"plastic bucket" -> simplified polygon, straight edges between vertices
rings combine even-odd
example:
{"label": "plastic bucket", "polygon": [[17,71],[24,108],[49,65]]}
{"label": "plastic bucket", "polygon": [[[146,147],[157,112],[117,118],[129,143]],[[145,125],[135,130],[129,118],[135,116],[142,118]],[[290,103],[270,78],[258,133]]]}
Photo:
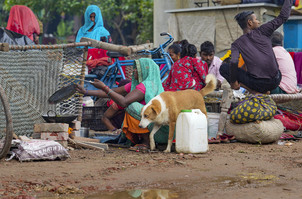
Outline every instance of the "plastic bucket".
{"label": "plastic bucket", "polygon": [[80,136],[83,137],[89,137],[89,128],[83,127],[81,127],[80,130]]}
{"label": "plastic bucket", "polygon": [[207,113],[208,119],[208,137],[211,138],[213,137],[216,138],[216,135],[218,131],[218,126],[220,115],[220,113],[215,113],[209,112]]}

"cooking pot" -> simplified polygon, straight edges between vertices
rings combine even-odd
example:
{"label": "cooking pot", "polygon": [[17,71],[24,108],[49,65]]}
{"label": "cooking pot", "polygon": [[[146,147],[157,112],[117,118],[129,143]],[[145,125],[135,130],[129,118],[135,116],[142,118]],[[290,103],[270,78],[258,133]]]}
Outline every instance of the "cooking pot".
{"label": "cooking pot", "polygon": [[[42,115],[43,118],[46,122],[51,123],[70,123],[78,117],[78,115],[70,115],[72,114],[66,115],[58,115],[53,111],[51,110],[47,112],[47,115]],[[56,114],[51,116],[50,117],[49,113],[52,112]]]}

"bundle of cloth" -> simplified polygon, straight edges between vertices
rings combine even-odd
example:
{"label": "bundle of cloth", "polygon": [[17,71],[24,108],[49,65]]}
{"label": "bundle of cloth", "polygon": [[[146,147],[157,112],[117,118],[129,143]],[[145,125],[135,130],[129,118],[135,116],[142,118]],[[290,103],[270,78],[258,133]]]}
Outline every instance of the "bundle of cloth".
{"label": "bundle of cloth", "polygon": [[255,95],[250,94],[234,108],[230,111],[230,119],[226,125],[226,129],[227,133],[235,136],[238,141],[250,143],[258,143],[262,144],[274,142],[279,139],[283,132],[283,125],[281,121],[273,118],[277,111],[277,107],[276,103],[272,100],[270,96],[265,94]]}

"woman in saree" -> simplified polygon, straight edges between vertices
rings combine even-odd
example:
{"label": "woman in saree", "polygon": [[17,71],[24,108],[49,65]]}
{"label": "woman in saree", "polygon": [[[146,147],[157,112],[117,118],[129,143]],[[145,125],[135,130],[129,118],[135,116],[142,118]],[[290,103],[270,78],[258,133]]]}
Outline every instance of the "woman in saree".
{"label": "woman in saree", "polygon": [[39,36],[42,31],[41,29],[40,31],[40,25],[38,20],[32,10],[26,6],[22,5],[16,5],[11,8],[7,25],[6,29],[10,30],[15,32],[26,36],[30,39],[37,44],[39,43]]}
{"label": "woman in saree", "polygon": [[135,145],[132,149],[144,149],[149,148],[149,132],[150,132],[148,128],[139,128],[140,117],[140,113],[143,106],[147,103],[154,97],[158,95],[164,91],[161,81],[160,76],[159,66],[151,59],[147,58],[142,58],[135,61],[135,65],[134,63],[133,70],[132,81],[124,86],[116,88],[111,89],[102,82],[96,79],[94,80],[93,85],[100,90],[85,90],[82,86],[78,85],[77,90],[79,92],[86,95],[95,96],[102,98],[109,96],[115,103],[122,107],[126,108],[122,129],[128,139]]}
{"label": "woman in saree", "polygon": [[76,35],[76,42],[80,42],[81,37],[86,37],[92,39],[100,41],[107,42],[111,43],[111,38],[110,34],[106,28],[104,26],[103,19],[101,11],[99,7],[95,5],[89,5],[86,10],[84,17],[85,21],[84,25],[80,28]]}

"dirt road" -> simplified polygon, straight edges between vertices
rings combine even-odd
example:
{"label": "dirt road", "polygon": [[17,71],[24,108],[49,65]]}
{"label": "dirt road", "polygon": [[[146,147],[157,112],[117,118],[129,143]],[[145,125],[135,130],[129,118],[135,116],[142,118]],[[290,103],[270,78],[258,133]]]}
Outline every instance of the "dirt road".
{"label": "dirt road", "polygon": [[69,151],[71,158],[64,161],[50,161],[20,162],[13,160],[8,162],[0,160],[0,190],[1,198],[130,198],[155,198],[161,194],[165,198],[244,198],[302,198],[302,174],[301,170],[302,164],[302,141],[294,143],[290,146],[278,145],[277,143],[268,145],[255,145],[238,143],[209,145],[209,151],[204,154],[179,154],[175,153],[165,154],[161,152],[144,153],[128,151],[124,148],[111,148],[104,152],[89,150],[77,150]]}

